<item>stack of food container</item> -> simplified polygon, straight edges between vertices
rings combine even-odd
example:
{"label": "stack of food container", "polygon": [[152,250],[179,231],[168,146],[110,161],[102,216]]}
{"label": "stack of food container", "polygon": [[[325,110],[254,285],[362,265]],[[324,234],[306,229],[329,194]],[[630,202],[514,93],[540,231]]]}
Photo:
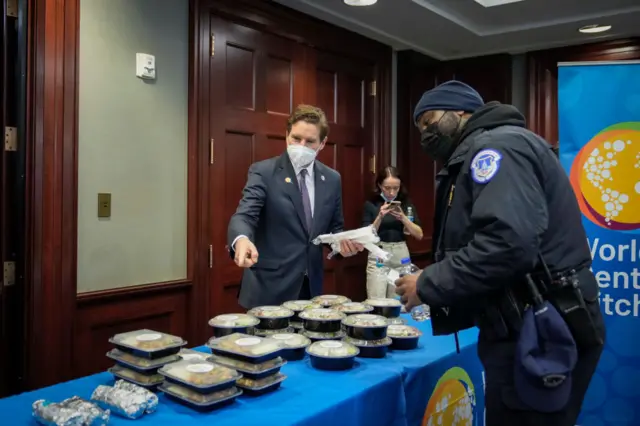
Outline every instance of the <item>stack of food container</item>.
{"label": "stack of food container", "polygon": [[290,320],[290,325],[296,332],[300,332],[303,330],[303,326],[302,321],[299,317],[299,313],[306,309],[321,308],[322,306],[311,301],[307,300],[297,300],[293,301],[289,301],[285,302],[282,306],[293,311],[294,315]]}
{"label": "stack of food container", "polygon": [[406,325],[389,325],[387,331],[388,337],[392,339],[391,349],[398,350],[408,350],[417,349],[420,336],[422,336],[422,332],[415,327]]}
{"label": "stack of food container", "polygon": [[163,376],[158,374],[158,370],[165,365],[180,360],[178,353],[187,342],[179,337],[146,329],[113,335],[109,340],[116,348],[108,352],[107,356],[117,363],[109,371],[116,377],[151,390],[163,382]]}
{"label": "stack of food container", "polygon": [[294,332],[295,330],[290,327],[290,321],[294,316],[294,312],[291,310],[282,306],[262,306],[251,309],[246,313],[258,319],[259,323],[255,325],[254,334],[263,337],[267,337],[273,334]]}
{"label": "stack of food container", "polygon": [[244,376],[236,381],[236,386],[242,389],[245,394],[259,395],[277,389],[287,377],[279,372],[286,361],[280,357],[282,350],[281,344],[277,340],[237,333],[220,338],[213,338],[207,343],[213,354],[209,360],[223,366],[235,369]]}
{"label": "stack of food container", "polygon": [[344,341],[358,347],[359,351],[359,356],[371,358],[382,358],[386,356],[389,347],[393,342],[387,335],[387,330],[388,326],[387,319],[383,316],[371,314],[356,314],[347,317],[342,321],[346,334]]}
{"label": "stack of food container", "polygon": [[209,320],[209,324],[213,329],[214,337],[221,337],[235,333],[254,334],[254,327],[260,323],[259,319],[251,315],[245,314],[223,314],[215,317]]}
{"label": "stack of food container", "polygon": [[322,370],[346,370],[354,367],[355,358],[359,353],[359,349],[355,346],[347,342],[332,340],[326,340],[313,343],[306,350],[309,356],[311,364],[314,368]]}
{"label": "stack of food container", "polygon": [[237,396],[241,395],[242,391],[236,387],[236,382],[243,377],[235,370],[200,359],[188,359],[165,365],[157,372],[165,378],[164,383],[158,388],[173,399],[196,409],[208,410],[220,407],[234,401]]}
{"label": "stack of food container", "polygon": [[312,341],[329,340],[338,340],[343,338],[345,334],[342,330],[341,322],[347,316],[343,313],[334,309],[322,308],[308,309],[300,312],[299,316],[303,323],[303,331],[300,333]]}

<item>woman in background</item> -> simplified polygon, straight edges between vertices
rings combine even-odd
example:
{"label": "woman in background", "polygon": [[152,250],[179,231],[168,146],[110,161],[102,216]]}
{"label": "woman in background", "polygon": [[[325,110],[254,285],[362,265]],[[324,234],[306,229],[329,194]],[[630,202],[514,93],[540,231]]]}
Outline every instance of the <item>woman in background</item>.
{"label": "woman in background", "polygon": [[[397,168],[390,165],[380,170],[376,177],[375,189],[370,199],[364,204],[363,226],[373,225],[380,238],[379,246],[392,255],[391,259],[384,263],[391,268],[397,268],[401,266],[401,260],[410,256],[405,237],[410,236],[418,240],[422,240],[423,234],[415,207],[410,201]],[[376,257],[369,253],[367,268],[367,297],[372,298],[395,297],[395,289],[387,284],[386,279],[382,279],[377,275]]]}

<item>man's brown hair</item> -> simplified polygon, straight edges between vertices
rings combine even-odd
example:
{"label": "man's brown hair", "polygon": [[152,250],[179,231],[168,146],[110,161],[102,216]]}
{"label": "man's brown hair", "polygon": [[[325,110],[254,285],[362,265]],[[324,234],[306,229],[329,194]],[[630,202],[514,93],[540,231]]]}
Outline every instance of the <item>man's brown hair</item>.
{"label": "man's brown hair", "polygon": [[289,117],[287,121],[287,133],[290,133],[293,125],[298,122],[301,121],[318,126],[320,131],[320,143],[329,135],[329,125],[325,113],[319,108],[314,106],[301,104],[297,106],[293,112]]}

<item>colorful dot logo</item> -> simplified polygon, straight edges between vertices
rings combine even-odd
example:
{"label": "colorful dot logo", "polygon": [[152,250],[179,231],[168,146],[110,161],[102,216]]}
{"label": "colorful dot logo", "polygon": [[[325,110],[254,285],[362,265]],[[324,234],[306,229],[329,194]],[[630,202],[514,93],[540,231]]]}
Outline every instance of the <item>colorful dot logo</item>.
{"label": "colorful dot logo", "polygon": [[582,213],[594,224],[610,230],[627,231],[640,229],[640,149],[640,122],[625,122],[604,129],[591,139],[578,153],[573,162],[570,173],[570,180],[577,197]]}
{"label": "colorful dot logo", "polygon": [[474,386],[469,376],[466,371],[459,367],[453,367],[446,372],[438,381],[430,398],[423,419],[422,426],[434,426],[438,425],[443,426],[472,426],[473,424],[476,402]]}

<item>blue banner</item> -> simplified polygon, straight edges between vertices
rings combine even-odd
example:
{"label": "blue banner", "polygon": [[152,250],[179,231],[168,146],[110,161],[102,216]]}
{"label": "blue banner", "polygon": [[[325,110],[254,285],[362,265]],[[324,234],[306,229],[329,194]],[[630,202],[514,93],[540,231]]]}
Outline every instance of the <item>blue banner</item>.
{"label": "blue banner", "polygon": [[585,400],[579,425],[584,426],[625,426],[640,425],[640,90],[640,63],[567,64],[559,66],[558,85],[558,111],[560,154],[561,163],[569,175],[581,209],[593,260],[592,268],[600,286],[600,303],[606,322],[608,334],[605,349]]}

